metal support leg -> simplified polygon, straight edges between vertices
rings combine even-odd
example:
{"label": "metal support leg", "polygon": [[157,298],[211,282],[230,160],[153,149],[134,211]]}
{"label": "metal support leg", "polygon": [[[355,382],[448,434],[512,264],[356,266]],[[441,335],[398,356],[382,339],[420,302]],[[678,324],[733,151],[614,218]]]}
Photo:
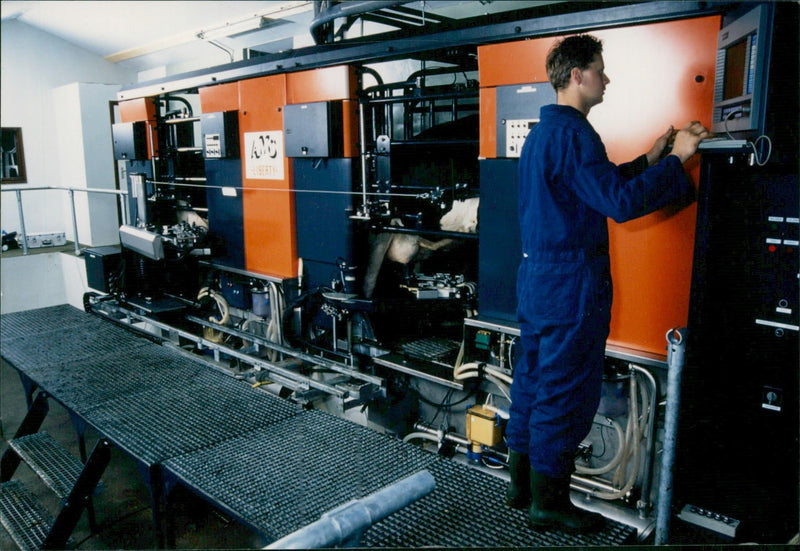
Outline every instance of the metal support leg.
{"label": "metal support leg", "polygon": [[159,549],[170,548],[168,543],[166,534],[169,530],[169,526],[165,520],[167,518],[166,509],[165,488],[161,470],[158,465],[148,465],[137,462],[141,473],[150,493],[154,540],[154,548]]}
{"label": "metal support leg", "polygon": [[85,465],[76,483],[55,520],[49,534],[42,545],[42,549],[64,549],[68,540],[102,475],[110,460],[110,449],[111,445],[106,439],[101,439],[96,445]]}
{"label": "metal support leg", "polygon": [[[80,456],[81,462],[86,464],[88,460],[87,455],[85,433],[87,425],[85,421],[70,411],[70,418],[76,432]],[[96,515],[94,510],[92,497],[90,495],[87,505],[87,515],[90,531],[97,534],[99,528],[96,521]],[[98,482],[98,486],[102,487],[102,482]]]}
{"label": "metal support leg", "polygon": [[[41,425],[49,410],[49,406],[47,400],[47,394],[43,392],[39,392],[33,402],[14,437],[17,438],[38,432]],[[12,448],[7,448],[0,460],[0,482],[6,482],[10,480],[20,463],[21,459]]]}
{"label": "metal support leg", "polygon": [[78,233],[78,229],[75,206],[74,197],[74,192],[73,188],[68,190],[70,200],[72,221],[74,236],[74,247],[76,256],[80,254],[80,250]]}
{"label": "metal support leg", "polygon": [[16,190],[15,194],[17,199],[19,221],[20,225],[20,230],[22,243],[23,255],[27,255],[28,253],[27,237],[25,227],[23,209],[22,201],[21,190]]}

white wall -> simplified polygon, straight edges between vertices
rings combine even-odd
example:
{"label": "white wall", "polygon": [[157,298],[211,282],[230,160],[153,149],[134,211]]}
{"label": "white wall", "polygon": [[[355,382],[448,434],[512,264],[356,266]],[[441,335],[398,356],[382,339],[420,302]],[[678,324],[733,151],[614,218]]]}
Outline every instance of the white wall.
{"label": "white wall", "polygon": [[[2,21],[0,29],[0,119],[2,126],[21,127],[22,131],[28,183],[17,186],[3,186],[3,190],[39,186],[71,186],[70,175],[64,174],[60,168],[60,152],[55,128],[56,114],[53,99],[53,89],[75,82],[115,84],[128,84],[137,82],[136,71],[120,69],[96,55],[18,21]],[[59,231],[71,231],[72,223],[67,205],[68,201],[66,192],[50,191],[33,191],[22,194],[26,231],[32,233]],[[7,231],[19,231],[20,227],[15,194],[6,192],[0,194],[0,226]],[[94,167],[88,166],[87,171],[93,171]]]}
{"label": "white wall", "polygon": [[70,304],[82,310],[83,293],[88,291],[84,257],[62,252],[43,253],[24,256],[3,257],[0,272],[0,314],[64,304]]}
{"label": "white wall", "polygon": [[[116,189],[109,102],[115,99],[120,86],[94,83],[73,83],[53,89],[53,98],[55,109],[55,129],[60,170],[64,185],[74,188],[82,188],[112,190]],[[117,196],[109,194],[85,193],[75,191],[74,196],[79,243],[92,246],[117,244],[118,234]],[[68,240],[75,240],[71,222],[66,231]],[[69,209],[65,215],[71,221]]]}

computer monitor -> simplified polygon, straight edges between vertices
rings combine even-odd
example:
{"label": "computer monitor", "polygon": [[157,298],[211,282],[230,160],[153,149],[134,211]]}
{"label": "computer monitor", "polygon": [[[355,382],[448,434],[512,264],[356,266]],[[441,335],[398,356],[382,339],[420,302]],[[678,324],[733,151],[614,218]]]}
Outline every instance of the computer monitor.
{"label": "computer monitor", "polygon": [[719,33],[716,66],[712,130],[716,133],[763,130],[769,57],[769,51],[771,46],[769,6],[760,5],[721,29]]}

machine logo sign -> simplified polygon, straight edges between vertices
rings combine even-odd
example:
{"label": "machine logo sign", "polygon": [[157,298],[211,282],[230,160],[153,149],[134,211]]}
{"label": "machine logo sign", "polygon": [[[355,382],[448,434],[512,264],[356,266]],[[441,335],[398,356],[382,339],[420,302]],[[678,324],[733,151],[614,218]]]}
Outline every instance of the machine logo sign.
{"label": "machine logo sign", "polygon": [[253,179],[267,179],[284,180],[284,172],[283,135],[282,131],[266,131],[264,132],[249,132],[244,134],[244,141],[246,156],[245,162],[246,178]]}

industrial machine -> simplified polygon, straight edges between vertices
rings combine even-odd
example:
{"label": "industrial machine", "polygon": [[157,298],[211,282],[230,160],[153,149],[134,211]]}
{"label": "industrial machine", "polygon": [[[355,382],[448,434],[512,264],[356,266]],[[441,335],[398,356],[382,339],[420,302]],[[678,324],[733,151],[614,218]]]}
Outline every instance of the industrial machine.
{"label": "industrial machine", "polygon": [[[636,156],[663,128],[697,118],[711,127],[720,26],[740,14],[726,5],[656,4],[640,7],[634,20],[616,8],[597,11],[592,24],[568,23],[563,15],[443,32],[424,46],[407,37],[275,56],[154,84],[133,85],[119,93],[119,119],[113,127],[114,149],[128,195],[129,223],[120,227],[120,261],[91,270],[96,291],[85,298],[86,308],[119,323],[154,332],[273,393],[422,444],[482,469],[503,473],[507,452],[503,437],[518,346],[515,281],[519,252],[516,167],[522,142],[538,120],[540,107],[556,100],[543,65],[554,34],[589,30],[604,40],[606,63],[619,98],[608,97],[592,122],[607,142],[610,159],[622,163]],[[666,371],[664,333],[686,323],[691,304],[715,283],[691,274],[697,215],[695,205],[610,227],[615,301],[601,408],[577,459],[573,485],[591,506],[638,526],[643,541],[652,530],[659,437]],[[788,353],[776,356],[768,369],[780,374],[797,348],[797,325],[759,313],[755,297],[751,314],[760,331],[782,330]],[[796,418],[796,395],[781,377],[757,382],[767,416],[778,407]],[[796,236],[780,233],[780,248],[795,264],[780,279],[790,290],[775,306],[790,311],[797,301]],[[745,124],[732,127],[746,144],[764,130],[770,107],[758,96]],[[754,86],[766,87],[769,49],[752,56]],[[776,6],[759,4],[759,37],[769,36]],[[784,268],[760,250],[758,263],[767,279]],[[683,461],[718,461],[698,442]],[[796,232],[796,214],[779,212],[781,231]],[[705,328],[693,347],[721,346]],[[629,97],[662,98],[656,106],[630,106]],[[640,77],[641,66],[659,67],[659,81]],[[689,392],[687,416],[703,415],[693,407],[704,399]],[[704,168],[703,177],[717,187],[717,169]],[[695,271],[712,251],[694,254]],[[688,176],[699,182],[699,166],[688,165]],[[632,42],[647,58],[629,58]],[[770,197],[764,200],[797,203],[797,197]],[[755,167],[749,182],[767,177]],[[742,216],[762,216],[756,207]]]}

